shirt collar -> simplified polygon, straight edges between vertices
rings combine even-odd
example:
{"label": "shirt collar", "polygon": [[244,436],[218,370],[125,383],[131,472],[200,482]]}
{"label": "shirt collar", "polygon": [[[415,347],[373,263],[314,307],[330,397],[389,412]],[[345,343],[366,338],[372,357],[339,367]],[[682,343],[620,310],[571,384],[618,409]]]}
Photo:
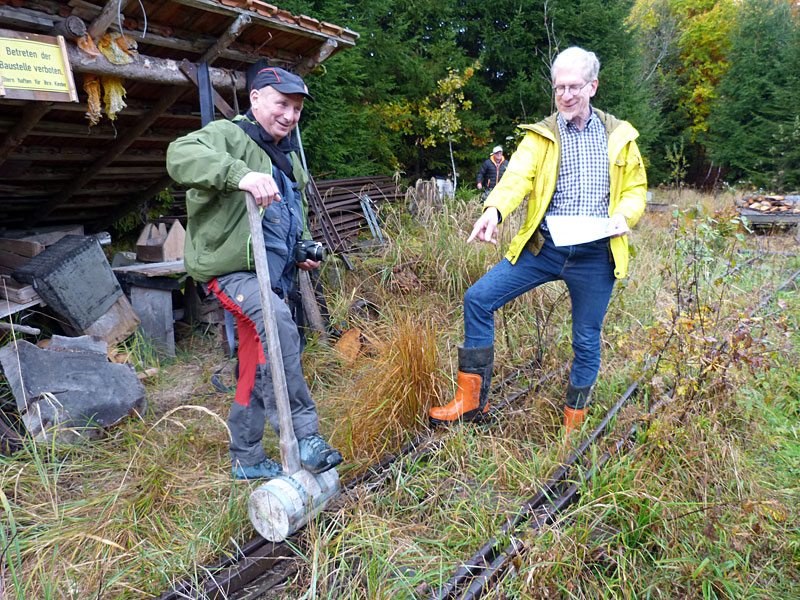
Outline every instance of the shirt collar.
{"label": "shirt collar", "polygon": [[[557,114],[557,121],[562,127],[566,129],[570,127],[577,128],[571,121],[567,121],[559,111]],[[590,104],[590,115],[586,122],[584,129],[588,128],[596,119],[595,112]]]}

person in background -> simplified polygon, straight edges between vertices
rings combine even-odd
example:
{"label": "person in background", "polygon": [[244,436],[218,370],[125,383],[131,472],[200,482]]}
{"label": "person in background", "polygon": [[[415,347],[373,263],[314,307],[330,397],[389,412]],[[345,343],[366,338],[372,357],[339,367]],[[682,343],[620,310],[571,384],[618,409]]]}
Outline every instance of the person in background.
{"label": "person in background", "polygon": [[294,428],[304,469],[316,474],[339,465],[343,457],[318,434],[318,414],[302,372],[299,333],[285,300],[294,283],[298,269],[311,270],[320,264],[314,260],[295,261],[294,247],[308,232],[304,191],[307,179],[297,154],[298,149],[291,135],[301,116],[304,99],[312,99],[302,78],[281,68],[267,67],[258,71],[250,84],[250,111],[232,121],[218,120],[170,143],[167,154],[167,171],[177,183],[190,187],[186,195],[188,216],[185,249],[186,273],[206,285],[237,319],[239,338],[239,376],[234,402],[228,419],[233,478],[239,480],[270,478],[282,474],[282,466],[267,456],[262,446],[266,417],[276,432],[280,432],[268,356],[259,290],[251,246],[245,192],[250,192],[263,213],[262,222],[284,369]]}
{"label": "person in background", "polygon": [[499,145],[494,147],[490,156],[483,163],[479,171],[477,178],[477,186],[478,190],[483,190],[484,196],[496,186],[508,166],[508,162],[503,155],[503,148]]}
{"label": "person in background", "polygon": [[[445,425],[460,421],[478,421],[488,409],[488,395],[494,360],[494,312],[516,297],[544,283],[560,279],[566,283],[571,301],[573,359],[566,391],[563,424],[567,434],[581,425],[586,413],[586,406],[601,363],[601,328],[616,279],[625,278],[628,267],[628,234],[645,210],[647,180],[641,156],[635,141],[639,133],[628,123],[595,108],[590,104],[597,91],[600,64],[595,54],[574,46],[560,53],[552,64],[551,74],[557,112],[537,124],[520,126],[526,132],[506,171],[484,203],[484,210],[467,239],[497,244],[493,236],[498,225],[528,196],[526,218],[503,259],[468,289],[464,298],[464,342],[458,348],[459,373],[456,396],[447,406],[431,408],[429,415],[432,424]],[[610,217],[603,239],[575,245],[555,246],[544,217],[551,215],[565,217]]]}

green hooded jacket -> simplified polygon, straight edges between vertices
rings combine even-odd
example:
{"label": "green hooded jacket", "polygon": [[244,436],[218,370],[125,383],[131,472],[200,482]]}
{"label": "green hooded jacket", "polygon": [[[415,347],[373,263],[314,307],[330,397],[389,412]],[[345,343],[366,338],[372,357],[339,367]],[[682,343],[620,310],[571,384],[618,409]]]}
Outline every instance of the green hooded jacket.
{"label": "green hooded jacket", "polygon": [[[241,178],[253,171],[272,174],[272,164],[267,154],[233,121],[217,120],[172,142],[167,149],[167,172],[177,183],[189,187],[186,194],[186,202],[188,217],[185,246],[185,267],[188,274],[198,281],[208,281],[217,276],[233,272],[255,270],[245,198],[245,193],[238,188]],[[307,222],[307,202],[305,192],[308,178],[296,153],[291,152],[293,170],[302,198],[302,238],[311,239]],[[267,238],[266,243],[272,272],[271,240]],[[283,254],[284,248],[272,248]],[[234,121],[245,118],[239,115]]]}

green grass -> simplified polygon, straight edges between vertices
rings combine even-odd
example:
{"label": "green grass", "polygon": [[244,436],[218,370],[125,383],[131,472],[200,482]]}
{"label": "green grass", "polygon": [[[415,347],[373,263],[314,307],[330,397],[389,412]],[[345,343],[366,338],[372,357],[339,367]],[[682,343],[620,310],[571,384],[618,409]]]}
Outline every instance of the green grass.
{"label": "green grass", "polygon": [[[731,224],[730,196],[700,196],[684,190],[676,213],[646,213],[632,237],[636,254],[628,281],[617,286],[604,326],[603,363],[587,425],[592,428],[633,380],[644,376],[640,397],[618,416],[614,436],[637,420],[643,425],[634,447],[581,486],[581,499],[552,526],[536,533],[514,532],[527,545],[493,598],[766,598],[780,600],[800,597],[800,375],[795,367],[800,315],[796,290],[784,292],[754,320],[746,315],[759,299],[800,266],[798,258],[773,254],[753,267],[732,268],[750,257],[735,250],[756,247],[755,238]],[[128,419],[95,443],[72,447],[32,445],[14,456],[0,458],[4,585],[8,598],[139,598],[157,595],[182,578],[200,578],[204,566],[253,537],[245,508],[251,484],[231,483],[225,422],[233,394],[217,394],[209,380],[217,372],[231,386],[233,362],[223,356],[216,336],[198,329],[179,338],[177,359],[160,362],[142,340],[134,339],[124,349],[138,366],[159,366],[158,376],[147,381],[149,409],[142,419]],[[542,359],[539,372],[525,371],[526,382],[550,371],[563,373],[521,398],[488,425],[456,427],[435,442],[426,460],[396,462],[384,486],[362,485],[341,498],[325,517],[310,525],[300,546],[301,568],[273,598],[414,598],[429,594],[503,524],[516,503],[533,496],[573,447],[560,436],[565,371],[571,361],[569,308],[563,285],[556,282],[524,296],[496,314],[496,374]],[[308,382],[319,407],[322,431],[346,454],[341,474],[346,478],[426,430],[426,408],[449,400],[456,386],[456,345],[463,336],[462,293],[503,255],[502,248],[463,244],[480,209],[476,199],[464,195],[417,220],[386,209],[387,246],[381,251],[351,258],[357,269],[326,276],[328,306],[337,325],[361,329],[362,353],[352,362],[313,339],[303,355]],[[795,251],[791,236],[773,235],[757,240],[763,249]],[[361,298],[378,308],[373,315],[356,314],[350,307]],[[520,216],[511,215],[500,234],[507,243]],[[672,400],[649,419],[643,416],[649,406],[670,396]],[[276,437],[269,431],[264,446],[277,457]]]}

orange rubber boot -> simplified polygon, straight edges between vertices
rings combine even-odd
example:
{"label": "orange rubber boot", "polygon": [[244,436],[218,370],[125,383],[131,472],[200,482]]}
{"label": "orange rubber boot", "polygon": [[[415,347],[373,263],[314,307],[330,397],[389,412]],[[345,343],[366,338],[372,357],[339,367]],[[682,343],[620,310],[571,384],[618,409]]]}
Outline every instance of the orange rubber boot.
{"label": "orange rubber boot", "polygon": [[565,437],[577,429],[579,429],[586,415],[587,409],[572,409],[568,407],[565,407],[563,424],[565,431]]}
{"label": "orange rubber boot", "polygon": [[429,416],[431,423],[435,425],[449,425],[461,421],[480,421],[489,408],[488,402],[482,411],[479,411],[480,401],[480,394],[482,379],[480,375],[458,371],[458,387],[454,399],[448,404],[442,407],[434,407],[430,409]]}

